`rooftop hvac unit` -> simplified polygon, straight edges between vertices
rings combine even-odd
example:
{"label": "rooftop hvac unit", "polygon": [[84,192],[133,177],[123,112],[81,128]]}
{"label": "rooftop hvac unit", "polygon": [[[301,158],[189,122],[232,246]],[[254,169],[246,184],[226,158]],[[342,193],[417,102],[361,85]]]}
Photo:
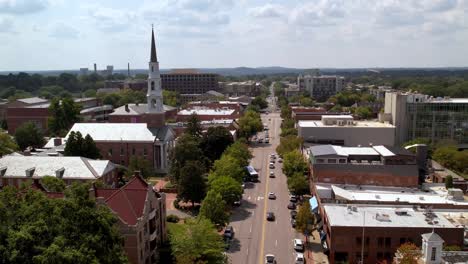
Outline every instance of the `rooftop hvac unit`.
{"label": "rooftop hvac unit", "polygon": [[379,221],[383,221],[388,222],[392,221],[390,219],[390,216],[387,214],[382,214],[376,213],[376,219]]}
{"label": "rooftop hvac unit", "polygon": [[355,206],[352,206],[352,211],[357,212],[358,210],[359,209]]}

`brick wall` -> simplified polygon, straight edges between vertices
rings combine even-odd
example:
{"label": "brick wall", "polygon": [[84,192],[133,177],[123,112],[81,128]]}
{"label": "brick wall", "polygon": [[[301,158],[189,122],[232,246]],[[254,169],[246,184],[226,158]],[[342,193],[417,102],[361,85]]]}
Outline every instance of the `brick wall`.
{"label": "brick wall", "polygon": [[12,107],[8,107],[6,113],[8,127],[8,131],[10,134],[14,134],[17,128],[23,124],[29,121],[33,122],[40,128],[44,131],[47,131],[47,122],[49,115],[48,108],[34,108]]}
{"label": "brick wall", "polygon": [[[113,162],[113,163],[128,166],[131,157],[135,156],[143,158],[149,161],[151,166],[154,166],[154,158],[153,142],[100,142],[96,142],[96,146],[99,148],[101,155],[103,159],[107,159]],[[146,156],[144,154],[146,148]]]}

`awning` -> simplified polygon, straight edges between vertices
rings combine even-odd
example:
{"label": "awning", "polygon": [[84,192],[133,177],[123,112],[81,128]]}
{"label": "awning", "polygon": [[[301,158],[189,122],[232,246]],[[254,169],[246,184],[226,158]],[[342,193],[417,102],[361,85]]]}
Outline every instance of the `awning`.
{"label": "awning", "polygon": [[311,208],[312,212],[313,212],[317,213],[318,211],[318,202],[315,196],[313,196],[313,197],[309,199],[309,201]]}

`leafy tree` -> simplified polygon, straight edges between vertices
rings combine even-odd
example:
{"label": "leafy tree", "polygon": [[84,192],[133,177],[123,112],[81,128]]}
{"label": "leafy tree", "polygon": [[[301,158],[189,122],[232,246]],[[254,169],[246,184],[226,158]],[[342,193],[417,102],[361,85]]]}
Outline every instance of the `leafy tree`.
{"label": "leafy tree", "polygon": [[128,168],[127,172],[127,176],[129,176],[133,175],[135,171],[140,171],[141,176],[146,179],[150,177],[154,176],[154,171],[149,161],[146,159],[136,156],[132,156],[130,159]]}
{"label": "leafy tree", "polygon": [[295,150],[288,153],[284,155],[283,167],[283,171],[287,177],[290,177],[296,173],[300,173],[304,174],[307,171],[308,167],[306,162],[303,156],[299,151]]}
{"label": "leafy tree", "polygon": [[260,96],[258,96],[254,98],[251,103],[253,105],[258,106],[259,109],[264,109],[268,107],[268,102],[265,100],[266,99]]}
{"label": "leafy tree", "polygon": [[456,147],[454,146],[442,146],[444,147],[440,147],[436,148],[433,154],[433,159],[440,163],[442,165],[450,169],[454,169],[457,165],[455,160],[455,156],[456,156],[458,151]]}
{"label": "leafy tree", "polygon": [[241,167],[245,167],[249,165],[249,162],[252,157],[252,155],[247,145],[238,140],[228,147],[223,154],[223,155],[227,155],[232,157],[237,160],[237,161]]}
{"label": "leafy tree", "polygon": [[163,90],[163,102],[166,106],[167,105],[175,107],[180,105],[180,97],[179,93],[175,91]]}
{"label": "leafy tree", "polygon": [[292,191],[294,193],[298,195],[301,195],[308,194],[310,190],[308,182],[306,178],[303,173],[299,172],[297,172],[287,179],[288,189]]}
{"label": "leafy tree", "polygon": [[302,143],[303,143],[302,138],[297,137],[293,135],[288,135],[290,136],[283,137],[280,139],[280,143],[276,149],[277,153],[281,156],[283,156],[287,153],[292,151],[297,150],[301,147]]}
{"label": "leafy tree", "polygon": [[201,143],[201,147],[206,157],[207,157],[212,161],[218,160],[227,147],[233,143],[233,138],[231,134],[227,128],[220,126],[216,127],[209,127],[207,131],[203,136]]}
{"label": "leafy tree", "polygon": [[453,188],[453,177],[450,175],[448,175],[445,179],[445,185],[446,189]]}
{"label": "leafy tree", "polygon": [[223,176],[216,178],[210,182],[210,191],[215,191],[215,192],[220,194],[222,198],[226,203],[227,205],[231,205],[236,201],[240,200],[242,196],[242,188],[240,183],[236,180],[228,176]]}
{"label": "leafy tree", "polygon": [[313,106],[314,104],[314,103],[313,99],[309,97],[301,96],[299,100],[299,102],[302,106],[309,107]]}
{"label": "leafy tree", "polygon": [[292,110],[286,105],[281,107],[281,115],[280,113],[281,118],[285,119],[287,118],[291,118],[292,112]]}
{"label": "leafy tree", "polygon": [[27,187],[23,189],[12,187],[5,187],[0,194],[0,226],[0,259],[6,263],[23,263],[27,264],[40,263],[127,263],[128,261],[123,250],[123,240],[116,227],[117,219],[106,206],[97,206],[95,200],[91,199],[88,194],[89,184],[74,184],[65,193],[66,199],[54,199],[48,198],[41,192]]}
{"label": "leafy tree", "polygon": [[311,234],[314,229],[316,218],[315,220],[315,216],[311,210],[309,200],[306,199],[299,208],[296,218],[296,230],[301,233],[305,234],[306,233]]}
{"label": "leafy tree", "polygon": [[199,137],[202,136],[202,128],[197,114],[193,113],[189,118],[187,122],[187,127],[185,131],[185,133],[186,133],[195,137]]}
{"label": "leafy tree", "polygon": [[288,128],[286,129],[282,129],[280,135],[282,137],[293,136],[297,136],[298,134],[298,130],[295,128]]}
{"label": "leafy tree", "polygon": [[398,255],[400,259],[399,260],[401,264],[417,264],[418,260],[421,256],[421,250],[415,244],[411,243],[403,243],[397,250],[396,256],[397,255]]}
{"label": "leafy tree", "polygon": [[202,203],[199,216],[203,217],[209,220],[216,225],[223,226],[228,222],[229,216],[226,210],[226,201],[222,199],[222,195],[215,190],[211,189],[207,194]]}
{"label": "leafy tree", "polygon": [[263,125],[260,116],[257,112],[251,111],[246,111],[243,116],[239,119],[238,124],[239,122],[239,136],[247,138],[255,134],[263,129]]}
{"label": "leafy tree", "polygon": [[0,157],[18,150],[18,146],[15,141],[11,136],[6,133],[2,131],[0,131]]}
{"label": "leafy tree", "polygon": [[50,176],[45,176],[40,179],[41,183],[48,191],[53,192],[62,192],[64,191],[66,186],[65,182],[61,179],[56,177]]}
{"label": "leafy tree", "polygon": [[200,218],[195,219],[187,219],[184,224],[173,224],[169,230],[169,237],[173,255],[177,263],[178,264],[203,264],[207,263],[220,264],[228,263],[227,257],[224,253],[224,244],[221,237],[217,232],[212,223],[208,219]]}
{"label": "leafy tree", "polygon": [[97,95],[97,91],[94,89],[88,89],[84,91],[84,96],[87,97],[96,97]]}
{"label": "leafy tree", "polygon": [[187,161],[180,171],[180,178],[178,182],[178,197],[185,202],[191,202],[193,207],[195,203],[199,203],[205,196],[206,185],[204,175],[205,169],[203,164],[199,161],[191,160],[192,161]]}
{"label": "leafy tree", "polygon": [[35,148],[39,148],[43,146],[45,142],[42,132],[38,129],[34,123],[30,122],[26,122],[17,128],[15,132],[15,138],[16,142],[21,150],[23,150],[30,146]]}
{"label": "leafy tree", "polygon": [[65,133],[69,129],[73,126],[73,124],[80,120],[79,113],[80,115],[80,106],[75,103],[72,98],[64,98],[60,101],[57,99],[53,99],[49,107],[49,111],[51,115],[49,118],[48,123],[49,131],[54,135],[61,135]]}
{"label": "leafy tree", "polygon": [[371,117],[372,117],[372,110],[368,107],[357,107],[354,112],[359,118],[363,119],[367,119]]}
{"label": "leafy tree", "polygon": [[209,180],[210,182],[217,178],[224,176],[227,176],[235,180],[240,183],[245,175],[246,174],[245,167],[240,164],[234,157],[227,155],[223,155],[219,160],[215,161],[213,168],[209,176]]}
{"label": "leafy tree", "polygon": [[68,137],[67,141],[65,145],[64,154],[66,156],[79,156],[88,158],[95,159],[101,158],[100,152],[91,136],[88,133],[84,139],[80,132],[71,131]]}
{"label": "leafy tree", "polygon": [[196,137],[187,134],[183,134],[178,140],[176,145],[171,151],[169,156],[171,161],[170,174],[173,183],[177,183],[179,179],[181,174],[181,170],[185,165],[188,161],[202,161],[204,164],[205,158],[202,151],[199,146],[199,139]]}

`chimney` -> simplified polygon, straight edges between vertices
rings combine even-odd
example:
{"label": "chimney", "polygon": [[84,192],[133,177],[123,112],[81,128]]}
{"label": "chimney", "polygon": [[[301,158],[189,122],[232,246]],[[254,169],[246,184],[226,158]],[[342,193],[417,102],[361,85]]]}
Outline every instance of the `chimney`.
{"label": "chimney", "polygon": [[128,112],[129,112],[129,108],[128,104],[125,104],[125,111]]}
{"label": "chimney", "polygon": [[34,174],[35,170],[35,167],[31,167],[33,168],[30,168],[25,171],[26,177],[32,178]]}
{"label": "chimney", "polygon": [[58,146],[62,145],[62,139],[60,138],[54,138],[54,146]]}
{"label": "chimney", "polygon": [[56,177],[57,178],[62,179],[65,171],[65,168],[63,167],[55,171]]}
{"label": "chimney", "polygon": [[94,65],[94,73],[97,73],[97,66],[95,62]]}

